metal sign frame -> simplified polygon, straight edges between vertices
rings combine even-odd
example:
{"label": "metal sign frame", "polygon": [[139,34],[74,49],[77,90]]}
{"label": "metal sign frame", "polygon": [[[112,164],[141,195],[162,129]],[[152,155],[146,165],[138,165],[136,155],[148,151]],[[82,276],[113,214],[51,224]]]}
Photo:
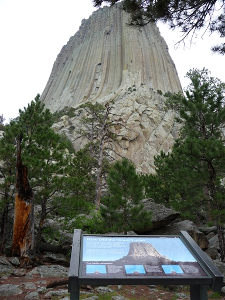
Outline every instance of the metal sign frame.
{"label": "metal sign frame", "polygon": [[[81,229],[76,229],[74,232],[73,242],[70,265],[69,276],[69,285],[68,290],[70,293],[70,300],[79,300],[79,286],[87,284],[94,285],[114,285],[118,284],[127,285],[147,285],[151,284],[156,285],[190,285],[190,292],[191,300],[207,300],[207,285],[211,286],[213,291],[220,291],[223,283],[223,276],[217,268],[213,264],[209,258],[194,241],[187,232],[181,230],[180,235],[168,236],[146,236],[110,235],[96,235],[82,234]],[[102,276],[91,274],[83,274],[83,258],[84,242],[83,244],[84,237],[102,237],[102,239],[122,238],[126,239],[133,238],[141,239],[142,238],[158,238],[162,237],[169,238],[179,238],[183,243],[186,248],[191,254],[202,269],[206,275],[196,276],[189,275],[183,276],[179,276],[179,274],[172,275],[168,274],[164,276],[140,276],[133,275],[125,276],[112,275]]]}

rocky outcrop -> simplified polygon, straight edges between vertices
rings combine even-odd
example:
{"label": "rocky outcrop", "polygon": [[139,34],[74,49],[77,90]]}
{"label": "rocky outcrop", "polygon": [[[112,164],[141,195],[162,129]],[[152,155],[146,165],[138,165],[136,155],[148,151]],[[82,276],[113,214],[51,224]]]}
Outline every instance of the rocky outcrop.
{"label": "rocky outcrop", "polygon": [[[105,103],[114,101],[111,118],[125,122],[126,128],[118,126],[114,128],[120,142],[117,151],[122,156],[130,158],[136,164],[138,171],[147,172],[153,172],[154,168],[153,158],[162,150],[168,152],[174,143],[174,139],[178,137],[178,130],[174,122],[174,115],[171,111],[166,112],[163,106],[166,99],[161,95],[167,91],[176,92],[182,90],[177,74],[175,66],[168,52],[168,48],[157,27],[152,23],[140,29],[127,26],[128,15],[120,7],[120,3],[112,7],[104,7],[93,13],[89,20],[83,20],[79,30],[62,49],[55,62],[49,79],[41,99],[52,112],[59,111],[66,106],[75,108],[87,101]],[[65,133],[73,143],[76,150],[83,146],[82,140],[77,139],[76,133],[79,128],[79,117],[71,118],[65,114],[61,120],[53,126],[55,131]]]}
{"label": "rocky outcrop", "polygon": [[192,221],[184,220],[186,221],[183,221],[169,225],[165,227],[154,231],[152,234],[157,235],[179,235],[180,231],[187,231],[188,233],[199,246],[202,249],[207,249],[209,244],[209,242],[206,237],[204,233],[199,231]]}
{"label": "rocky outcrop", "polygon": [[143,199],[142,202],[144,205],[144,210],[149,211],[147,212],[152,212],[152,224],[148,227],[146,227],[141,230],[137,230],[134,228],[133,230],[138,234],[152,234],[153,231],[164,227],[169,224],[180,216],[180,213],[168,208],[161,204],[156,204],[153,200],[149,198],[150,199]]}
{"label": "rocky outcrop", "polygon": [[[131,93],[128,89],[120,92],[114,102],[110,117],[115,123],[121,123],[121,120],[125,125],[125,127],[118,125],[111,129],[116,133],[119,143],[114,149],[120,156],[127,157],[135,163],[138,171],[145,173],[149,173],[154,171],[154,156],[160,153],[162,151],[168,152],[172,147],[176,138],[178,138],[179,128],[174,119],[175,115],[172,111],[165,111],[164,106],[165,98],[146,86],[141,86],[138,88],[132,88]],[[79,117],[73,117],[63,116],[63,119],[53,125],[53,129],[59,133],[65,133],[73,144],[76,150],[78,150],[83,147],[85,143],[84,140],[78,138],[77,132],[80,128],[80,121]],[[102,104],[105,104],[108,100],[112,100],[112,98],[105,97],[107,98],[97,100]],[[111,155],[118,159],[119,157],[112,152]]]}

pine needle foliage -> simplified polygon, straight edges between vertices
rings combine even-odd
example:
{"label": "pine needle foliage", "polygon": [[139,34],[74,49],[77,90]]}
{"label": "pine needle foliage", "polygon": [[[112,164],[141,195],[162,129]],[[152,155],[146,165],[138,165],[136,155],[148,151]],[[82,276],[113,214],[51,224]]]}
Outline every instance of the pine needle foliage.
{"label": "pine needle foliage", "polygon": [[105,205],[100,207],[101,214],[104,220],[107,225],[107,229],[113,231],[118,232],[122,232],[126,235],[128,231],[135,229],[141,229],[145,226],[151,224],[151,214],[145,211],[144,212],[144,207],[140,200],[143,199],[143,187],[139,175],[137,175],[134,164],[130,161],[125,158],[121,161],[117,161],[112,167],[109,172],[108,183],[109,195],[103,198],[101,202]]}
{"label": "pine needle foliage", "polygon": [[[193,215],[194,219],[201,211],[205,212],[208,221],[213,222],[217,225],[218,231],[221,255],[221,259],[225,260],[225,245],[221,227],[225,222],[225,187],[224,183],[225,173],[225,138],[224,134],[225,124],[225,84],[218,79],[211,77],[209,71],[205,69],[201,70],[193,69],[187,73],[187,77],[192,81],[184,95],[180,94],[170,95],[166,104],[168,109],[174,109],[178,114],[177,119],[181,125],[180,136],[175,143],[171,153],[167,154],[163,153],[159,156],[155,158],[156,170],[156,175],[145,176],[144,183],[148,183],[146,187],[147,196],[156,197],[158,200],[168,204],[172,204],[175,208],[181,211],[185,217]],[[155,183],[159,185],[154,189]]]}
{"label": "pine needle foliage", "polygon": [[[93,0],[94,7],[98,7],[105,3],[109,3],[111,6],[121,1],[123,9],[130,15],[129,25],[134,26],[144,26],[151,22],[162,21],[168,24],[171,29],[179,28],[183,34],[182,38],[180,42],[185,40],[189,37],[192,40],[196,35],[199,30],[204,28],[206,33],[207,29],[210,33],[216,32],[223,39],[225,35],[225,1],[223,0],[169,0],[122,0],[124,1],[116,0]],[[225,43],[220,43],[222,44],[212,47],[212,51],[217,52],[221,54],[225,54]]]}

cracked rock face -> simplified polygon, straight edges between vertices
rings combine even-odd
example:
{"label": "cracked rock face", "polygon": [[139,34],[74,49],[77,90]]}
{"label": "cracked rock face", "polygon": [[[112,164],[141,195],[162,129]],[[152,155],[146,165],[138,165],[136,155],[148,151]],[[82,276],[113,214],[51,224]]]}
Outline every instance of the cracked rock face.
{"label": "cracked rock face", "polygon": [[[95,103],[97,101],[103,104],[114,100],[114,108],[113,113],[126,122],[126,128],[115,128],[115,132],[119,135],[120,145],[117,150],[120,155],[127,157],[134,161],[139,170],[145,173],[154,171],[154,156],[162,150],[169,151],[178,135],[178,130],[174,122],[174,114],[170,111],[166,112],[163,107],[165,99],[161,94],[169,91],[174,93],[182,90],[175,66],[168,52],[168,48],[157,27],[152,23],[140,29],[127,26],[128,16],[121,8],[120,3],[111,7],[104,7],[93,13],[88,20],[83,20],[79,30],[62,49],[55,62],[49,79],[41,98],[47,108],[53,112],[61,110],[66,106],[75,108],[88,101]],[[54,130],[58,132],[64,132],[73,143],[76,150],[83,146],[82,142],[76,139],[76,132],[79,127],[79,119],[63,116],[60,122],[54,124]]]}

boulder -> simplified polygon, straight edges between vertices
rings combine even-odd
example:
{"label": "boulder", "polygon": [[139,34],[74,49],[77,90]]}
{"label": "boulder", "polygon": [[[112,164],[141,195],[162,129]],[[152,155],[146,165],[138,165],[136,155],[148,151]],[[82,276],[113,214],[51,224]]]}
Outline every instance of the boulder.
{"label": "boulder", "polygon": [[152,212],[152,223],[150,227],[147,227],[141,230],[137,230],[133,229],[137,234],[149,234],[153,232],[154,230],[162,228],[169,224],[173,221],[180,216],[180,213],[166,207],[160,204],[156,204],[152,199],[143,199],[142,202],[144,205],[144,209],[149,212]]}
{"label": "boulder", "polygon": [[64,233],[63,236],[60,237],[60,245],[65,246],[72,245],[73,243],[73,234],[69,233]]}
{"label": "boulder", "polygon": [[60,290],[54,291],[50,291],[43,297],[46,299],[52,299],[54,295],[55,296],[59,296],[66,295],[68,294],[68,290],[67,289],[65,290],[66,289],[62,289]]}
{"label": "boulder", "polygon": [[11,257],[10,259],[9,257],[9,261],[12,265],[16,266],[19,266],[20,264],[19,258],[17,257]]}
{"label": "boulder", "polygon": [[0,296],[8,296],[17,295],[22,293],[22,291],[19,287],[18,285],[6,284],[4,284],[0,286]]}
{"label": "boulder", "polygon": [[36,292],[31,292],[25,296],[25,299],[35,300],[34,299],[36,300],[37,298],[37,300],[41,298],[39,298],[39,293],[35,291]]}
{"label": "boulder", "polygon": [[14,269],[11,265],[7,260],[5,257],[0,257],[0,277],[5,276],[9,276],[14,273]]}
{"label": "boulder", "polygon": [[211,234],[209,233],[213,233],[216,234],[217,232],[217,227],[215,226],[209,226],[211,227],[205,226],[201,226],[197,228],[206,235]]}
{"label": "boulder", "polygon": [[64,267],[59,265],[51,265],[49,266],[40,266],[33,269],[33,270],[29,273],[33,275],[38,274],[42,277],[64,277],[62,278],[68,277],[68,274],[69,268]]}
{"label": "boulder", "polygon": [[219,249],[219,243],[218,234],[217,234],[210,239],[209,240],[209,245],[212,247],[216,247],[214,248]]}
{"label": "boulder", "polygon": [[210,256],[211,259],[215,260],[217,258],[218,254],[217,248],[213,246],[209,246],[207,250],[206,249],[206,253]]}
{"label": "boulder", "polygon": [[104,293],[113,292],[113,290],[108,287],[102,286],[100,286],[96,288],[96,291],[101,294]]}
{"label": "boulder", "polygon": [[45,262],[56,263],[60,263],[60,264],[65,266],[69,266],[69,263],[65,255],[61,253],[56,253],[48,252],[43,255],[43,259]]}
{"label": "boulder", "polygon": [[219,270],[222,274],[224,277],[223,281],[225,282],[225,263],[218,260],[214,260],[213,263]]}
{"label": "boulder", "polygon": [[207,239],[209,240],[215,236],[215,233],[214,232],[210,232],[207,236],[206,234]]}
{"label": "boulder", "polygon": [[14,269],[13,275],[17,277],[22,277],[26,275],[26,269],[21,269],[17,268],[19,269]]}
{"label": "boulder", "polygon": [[196,227],[192,221],[184,220],[186,221],[183,221],[169,225],[163,228],[156,230],[153,232],[151,232],[151,234],[156,235],[179,235],[180,233],[180,231],[187,231],[188,233],[194,240],[199,246],[202,249],[207,249],[209,244],[209,242],[204,234],[205,233],[200,232],[197,227]]}

